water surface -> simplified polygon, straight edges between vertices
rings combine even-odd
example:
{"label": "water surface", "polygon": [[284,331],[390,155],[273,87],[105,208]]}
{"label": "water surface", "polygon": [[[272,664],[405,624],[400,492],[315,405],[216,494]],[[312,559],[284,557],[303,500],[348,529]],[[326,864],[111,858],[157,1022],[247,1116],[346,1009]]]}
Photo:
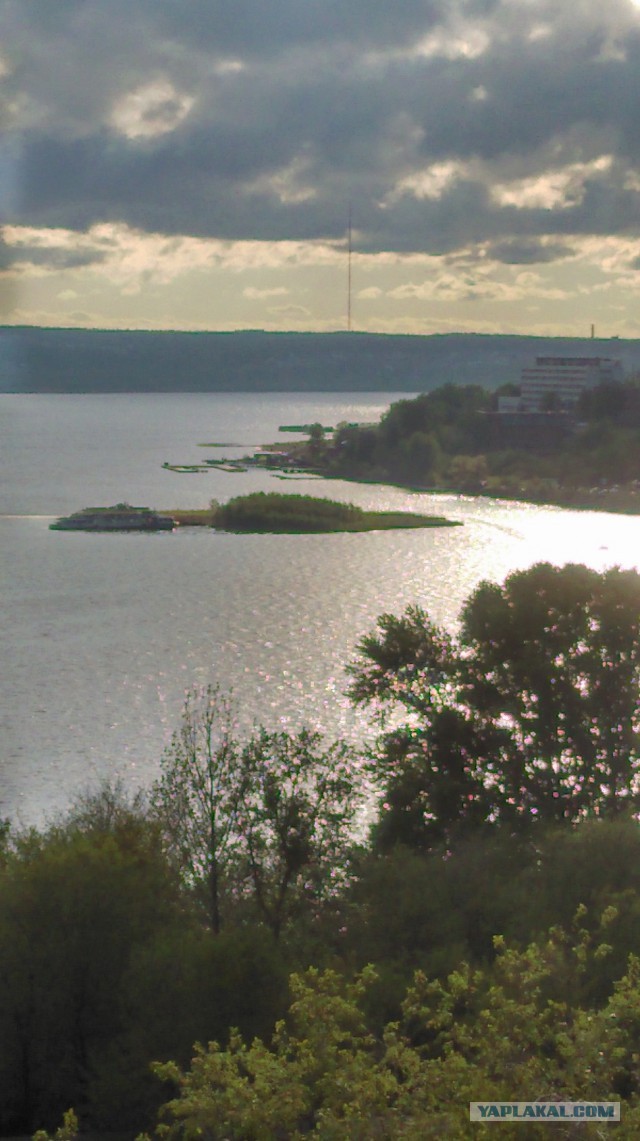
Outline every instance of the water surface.
{"label": "water surface", "polygon": [[[157,775],[159,758],[177,724],[186,689],[196,684],[219,683],[235,692],[241,728],[259,720],[271,728],[308,724],[359,742],[372,732],[366,715],[352,711],[345,697],[345,664],[378,615],[417,601],[438,621],[453,629],[463,600],[482,578],[499,579],[538,560],[584,562],[595,568],[640,566],[640,519],[443,495],[421,495],[387,487],[308,479],[286,484],[265,473],[180,475],[162,470],[162,461],[193,463],[207,456],[236,455],[277,437],[278,424],[376,420],[395,396],[375,395],[218,395],[0,396],[0,540],[3,563],[3,658],[0,771],[0,812],[35,821],[68,804],[80,787],[105,775],[120,774],[134,786],[146,785]],[[199,506],[251,490],[287,490],[353,501],[366,508],[441,513],[466,524],[460,528],[323,535],[226,535],[198,529],[148,535],[51,532],[47,525],[58,514],[124,500],[154,507]],[[239,446],[207,452],[197,444],[218,440]]]}

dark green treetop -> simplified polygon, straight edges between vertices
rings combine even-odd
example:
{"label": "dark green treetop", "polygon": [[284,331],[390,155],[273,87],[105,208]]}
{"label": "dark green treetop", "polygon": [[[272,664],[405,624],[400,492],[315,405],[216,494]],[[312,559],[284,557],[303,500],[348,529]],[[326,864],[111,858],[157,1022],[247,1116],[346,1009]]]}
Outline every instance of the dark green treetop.
{"label": "dark green treetop", "polygon": [[410,715],[380,738],[376,761],[387,792],[380,822],[381,835],[427,846],[485,822],[524,827],[535,821],[575,821],[589,814],[604,818],[638,810],[638,772],[640,765],[640,574],[615,568],[600,573],[578,564],[558,568],[545,563],[511,574],[502,586],[483,581],[463,606],[459,638],[453,640],[418,607],[409,607],[401,618],[383,614],[376,631],[360,641],[358,659],[350,666],[352,699],[358,704],[371,704],[382,714],[403,709]]}

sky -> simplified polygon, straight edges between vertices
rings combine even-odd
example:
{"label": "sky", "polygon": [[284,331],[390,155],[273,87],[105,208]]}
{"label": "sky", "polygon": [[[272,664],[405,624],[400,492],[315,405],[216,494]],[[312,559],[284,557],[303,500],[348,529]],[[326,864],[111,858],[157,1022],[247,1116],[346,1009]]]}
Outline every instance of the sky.
{"label": "sky", "polygon": [[419,334],[464,332],[583,336],[640,337],[640,7],[632,0],[212,0],[0,0],[0,202],[3,241],[0,251],[0,319],[3,323],[114,328],[329,331],[347,328],[349,221],[351,217],[351,327],[358,331]]}

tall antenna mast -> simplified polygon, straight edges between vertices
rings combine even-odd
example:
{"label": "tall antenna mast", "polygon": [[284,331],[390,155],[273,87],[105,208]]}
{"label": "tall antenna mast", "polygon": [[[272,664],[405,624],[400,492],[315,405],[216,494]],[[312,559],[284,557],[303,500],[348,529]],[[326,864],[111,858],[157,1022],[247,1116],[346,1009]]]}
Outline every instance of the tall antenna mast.
{"label": "tall antenna mast", "polygon": [[350,202],[348,216],[348,288],[347,311],[347,329],[351,332],[352,324],[352,211]]}

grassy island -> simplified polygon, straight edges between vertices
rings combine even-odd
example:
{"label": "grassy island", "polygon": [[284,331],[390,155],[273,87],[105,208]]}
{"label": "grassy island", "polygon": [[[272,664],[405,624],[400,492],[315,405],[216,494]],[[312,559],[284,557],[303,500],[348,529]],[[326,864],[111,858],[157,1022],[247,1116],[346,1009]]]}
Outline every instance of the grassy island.
{"label": "grassy island", "polygon": [[310,496],[259,492],[233,498],[223,505],[212,504],[212,524],[216,529],[237,532],[305,533],[352,532],[387,529],[451,526],[459,525],[443,517],[405,512],[388,512],[366,511],[354,505]]}

